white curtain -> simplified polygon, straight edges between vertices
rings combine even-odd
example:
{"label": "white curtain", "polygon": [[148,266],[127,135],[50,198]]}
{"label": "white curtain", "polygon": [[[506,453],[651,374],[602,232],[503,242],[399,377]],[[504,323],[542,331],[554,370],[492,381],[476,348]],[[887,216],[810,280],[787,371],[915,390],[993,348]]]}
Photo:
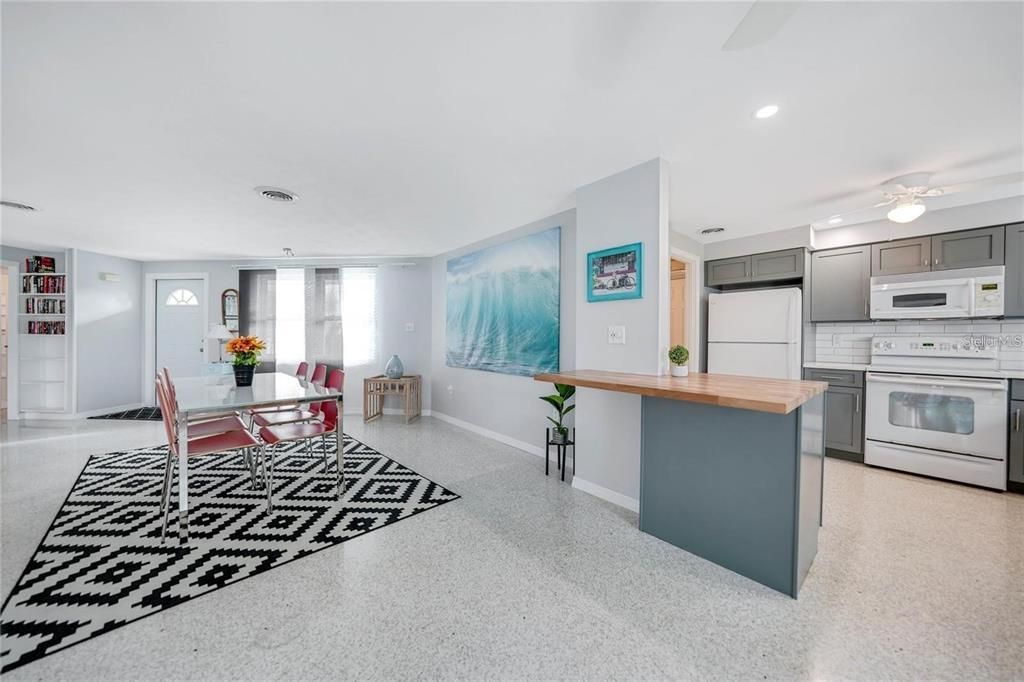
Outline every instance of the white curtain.
{"label": "white curtain", "polygon": [[351,367],[376,364],[378,356],[377,285],[377,268],[342,268],[341,294],[343,329],[344,367]]}

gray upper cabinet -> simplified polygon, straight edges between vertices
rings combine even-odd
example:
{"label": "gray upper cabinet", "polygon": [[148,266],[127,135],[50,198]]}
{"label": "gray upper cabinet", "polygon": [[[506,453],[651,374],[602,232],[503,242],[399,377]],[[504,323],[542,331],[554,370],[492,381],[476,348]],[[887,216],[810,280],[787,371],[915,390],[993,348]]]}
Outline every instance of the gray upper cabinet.
{"label": "gray upper cabinet", "polygon": [[1006,286],[1005,315],[1010,316],[1024,317],[1024,223],[1017,223],[1006,226],[1005,237],[1005,262],[1006,266],[1005,275]]}
{"label": "gray upper cabinet", "polygon": [[751,257],[752,281],[759,281],[793,279],[803,277],[805,249],[797,248],[788,250],[758,254]]}
{"label": "gray upper cabinet", "polygon": [[712,287],[727,284],[741,283],[750,281],[752,276],[752,256],[716,260],[707,262],[706,281],[705,286]]}
{"label": "gray upper cabinet", "polygon": [[944,270],[961,268],[980,267],[1004,264],[1004,226],[985,228],[931,236],[931,270]]}
{"label": "gray upper cabinet", "polygon": [[869,294],[871,259],[871,246],[865,245],[816,252],[812,254],[810,290],[811,309],[810,318],[812,322],[847,321],[869,320]]}
{"label": "gray upper cabinet", "polygon": [[931,270],[932,250],[932,237],[927,237],[916,238],[886,242],[872,245],[871,263],[871,276],[901,274],[927,271]]}

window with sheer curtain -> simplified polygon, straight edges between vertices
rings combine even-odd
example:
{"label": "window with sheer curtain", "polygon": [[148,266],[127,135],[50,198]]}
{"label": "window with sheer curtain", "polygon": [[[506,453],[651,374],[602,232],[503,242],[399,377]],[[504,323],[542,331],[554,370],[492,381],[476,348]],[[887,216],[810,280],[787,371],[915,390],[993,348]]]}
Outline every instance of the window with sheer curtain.
{"label": "window with sheer curtain", "polygon": [[267,341],[268,347],[258,371],[294,372],[301,361],[327,364],[330,369],[374,364],[377,359],[377,293],[376,268],[356,268],[282,268],[275,270],[242,270],[239,275],[241,307],[240,322],[241,333],[257,335]]}

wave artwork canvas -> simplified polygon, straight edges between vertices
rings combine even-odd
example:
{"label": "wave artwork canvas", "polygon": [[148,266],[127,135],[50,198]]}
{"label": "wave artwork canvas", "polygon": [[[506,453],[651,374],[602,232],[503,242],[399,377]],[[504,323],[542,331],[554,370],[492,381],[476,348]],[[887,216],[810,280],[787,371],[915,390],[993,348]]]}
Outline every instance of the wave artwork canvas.
{"label": "wave artwork canvas", "polygon": [[450,259],[447,263],[446,360],[448,366],[526,376],[559,371],[560,226]]}

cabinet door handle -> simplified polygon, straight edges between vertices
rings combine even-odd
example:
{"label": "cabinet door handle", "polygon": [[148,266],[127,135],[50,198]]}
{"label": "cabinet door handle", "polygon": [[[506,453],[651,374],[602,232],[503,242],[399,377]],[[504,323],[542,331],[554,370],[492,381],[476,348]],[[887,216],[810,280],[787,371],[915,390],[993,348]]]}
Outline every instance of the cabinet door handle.
{"label": "cabinet door handle", "polygon": [[929,259],[925,258],[923,261],[922,265],[927,267],[928,265],[929,267]]}
{"label": "cabinet door handle", "polygon": [[865,316],[869,315],[869,300],[865,298],[864,305],[864,314]]}
{"label": "cabinet door handle", "polygon": [[859,413],[860,411],[860,405],[861,401],[860,394],[858,393],[856,394],[855,395],[855,413]]}
{"label": "cabinet door handle", "polygon": [[1019,408],[1015,410],[1015,431],[1018,432],[1021,430],[1021,421],[1022,409]]}
{"label": "cabinet door handle", "polygon": [[819,375],[819,378],[829,380],[834,380],[841,381],[845,378],[843,377],[831,375],[827,375],[821,374],[823,375]]}
{"label": "cabinet door handle", "polygon": [[939,259],[937,258],[935,258],[933,263],[934,265],[938,265],[939,263]]}

